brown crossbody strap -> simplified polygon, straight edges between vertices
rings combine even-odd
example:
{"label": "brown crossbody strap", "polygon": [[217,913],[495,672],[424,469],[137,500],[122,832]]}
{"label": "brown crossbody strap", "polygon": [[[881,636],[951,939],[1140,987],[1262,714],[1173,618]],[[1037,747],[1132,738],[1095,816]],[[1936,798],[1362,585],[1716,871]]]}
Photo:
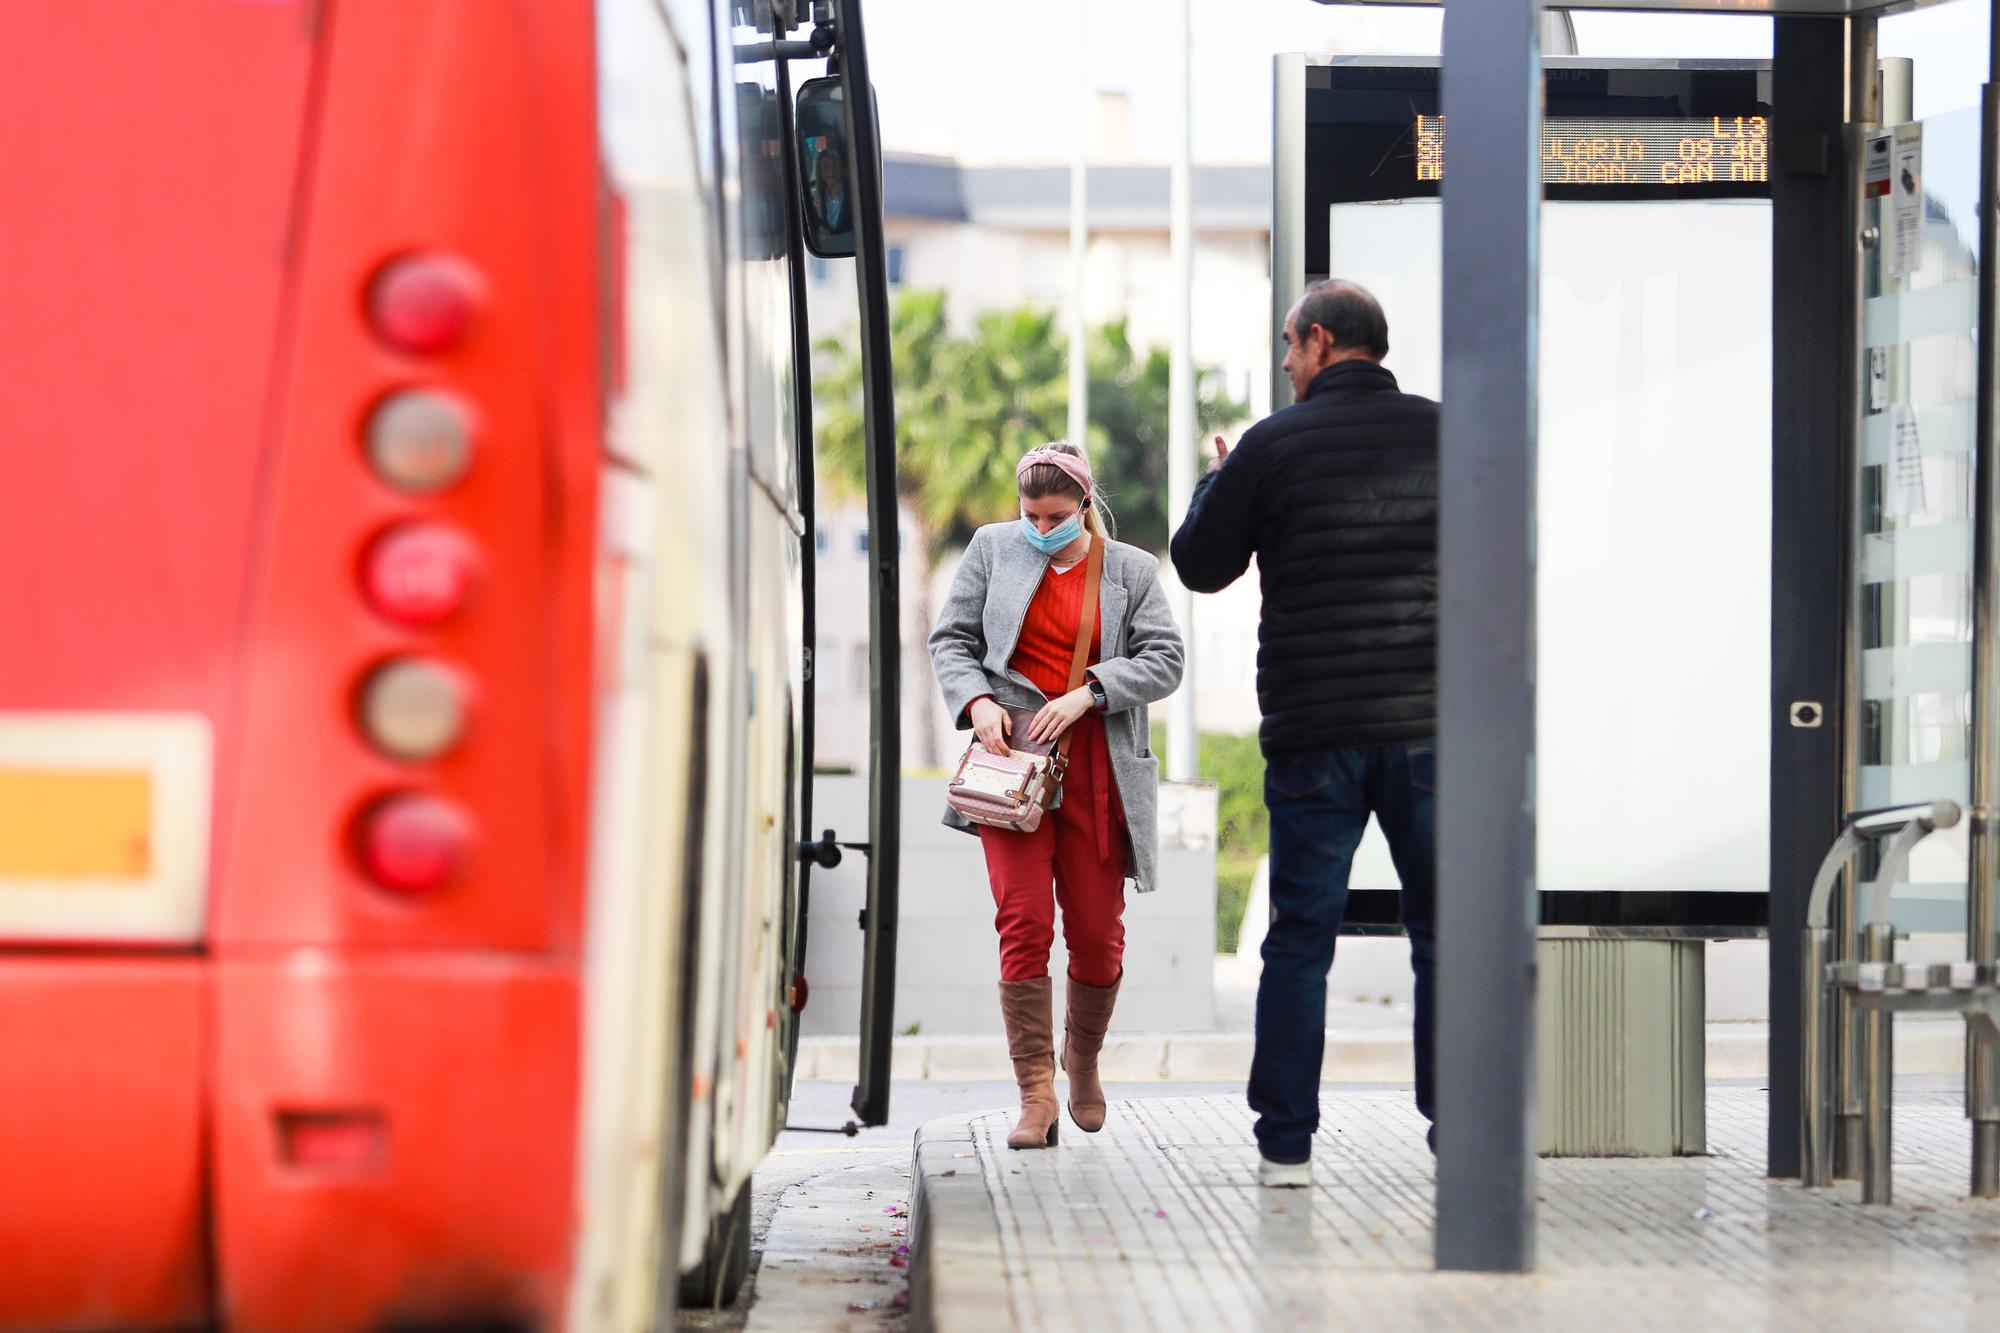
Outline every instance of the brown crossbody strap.
{"label": "brown crossbody strap", "polygon": [[[1096,626],[1105,542],[1101,534],[1093,534],[1086,565],[1082,610],[1069,676],[1067,691],[1073,691],[1083,684],[1092,634]],[[1064,761],[1057,768],[1065,767],[1074,726],[1064,731],[1057,744],[1055,753]]]}

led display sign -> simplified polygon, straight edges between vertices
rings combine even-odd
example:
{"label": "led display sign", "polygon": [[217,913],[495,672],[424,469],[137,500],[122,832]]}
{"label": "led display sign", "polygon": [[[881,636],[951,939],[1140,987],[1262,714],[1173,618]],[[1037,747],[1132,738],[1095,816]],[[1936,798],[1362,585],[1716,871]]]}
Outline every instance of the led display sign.
{"label": "led display sign", "polygon": [[[1768,121],[1763,115],[1734,115],[1726,117],[1558,117],[1545,121],[1540,156],[1544,185],[1632,186],[1684,186],[1720,183],[1744,185],[1768,183]],[[1442,181],[1447,160],[1446,117],[1419,115],[1409,131],[1415,154],[1415,179],[1421,182]]]}
{"label": "led display sign", "polygon": [[[1678,200],[1769,197],[1771,176],[1770,71],[1764,64],[1712,61],[1605,61],[1553,56],[1545,63],[1544,132],[1540,155],[1545,194],[1551,200]],[[1298,211],[1304,274],[1327,273],[1327,210],[1334,205],[1438,197],[1450,157],[1436,58],[1341,56],[1307,65],[1298,109],[1303,191],[1287,200]]]}

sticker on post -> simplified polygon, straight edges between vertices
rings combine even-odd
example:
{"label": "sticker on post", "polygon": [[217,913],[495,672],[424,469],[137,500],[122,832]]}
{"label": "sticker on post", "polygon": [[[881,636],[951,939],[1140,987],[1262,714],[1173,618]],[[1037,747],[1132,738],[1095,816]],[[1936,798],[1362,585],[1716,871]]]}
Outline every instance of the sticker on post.
{"label": "sticker on post", "polygon": [[1892,136],[1887,133],[1870,137],[1866,144],[1864,168],[1864,198],[1873,199],[1887,197],[1890,193]]}
{"label": "sticker on post", "polygon": [[1921,265],[1922,216],[1922,144],[1920,123],[1898,126],[1893,137],[1890,201],[1891,217],[1888,272],[1894,276],[1915,273]]}
{"label": "sticker on post", "polygon": [[1898,404],[1891,410],[1891,455],[1887,481],[1884,512],[1893,517],[1922,513],[1926,507],[1923,465],[1917,416],[1908,404]]}

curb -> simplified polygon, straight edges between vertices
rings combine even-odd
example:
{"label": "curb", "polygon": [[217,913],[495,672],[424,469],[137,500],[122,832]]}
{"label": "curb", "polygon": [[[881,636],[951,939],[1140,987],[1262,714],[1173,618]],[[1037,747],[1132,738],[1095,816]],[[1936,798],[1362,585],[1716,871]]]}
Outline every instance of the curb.
{"label": "curb", "polygon": [[[1106,1039],[1100,1058],[1101,1076],[1110,1081],[1237,1082],[1248,1077],[1255,1037],[1248,1033],[1117,1034]],[[1014,1074],[1002,1036],[995,1035],[897,1037],[891,1048],[891,1076],[895,1081],[1011,1082]],[[1327,1082],[1407,1084],[1414,1080],[1414,1059],[1409,1035],[1397,1032],[1328,1032],[1326,1047]],[[806,1080],[853,1081],[858,1071],[859,1041],[849,1037],[804,1037],[800,1040],[795,1077]]]}
{"label": "curb", "polygon": [[[1241,1082],[1247,1079],[1255,1040],[1249,1033],[1116,1034],[1107,1039],[1099,1063],[1107,1081]],[[892,1045],[891,1075],[896,1081],[1012,1082],[1012,1069],[1002,1037],[996,1035],[898,1037]],[[1328,1032],[1322,1082],[1326,1084],[1408,1084],[1414,1081],[1413,1046],[1407,1032]],[[1963,1028],[1958,1022],[1905,1022],[1896,1024],[1895,1065],[1897,1075],[1949,1075],[1963,1072]],[[1705,1079],[1710,1080],[1763,1078],[1767,1075],[1768,1027],[1761,1023],[1711,1023],[1705,1033]],[[806,1037],[800,1041],[796,1078],[853,1082],[858,1072],[859,1039],[844,1037]]]}
{"label": "curb", "polygon": [[[915,1132],[911,1176],[910,1327],[918,1333],[980,1333],[995,1326],[993,1313],[1011,1305],[998,1221],[971,1135],[971,1117],[961,1115],[930,1120]],[[954,1304],[948,1311],[936,1298],[940,1278],[948,1275]]]}

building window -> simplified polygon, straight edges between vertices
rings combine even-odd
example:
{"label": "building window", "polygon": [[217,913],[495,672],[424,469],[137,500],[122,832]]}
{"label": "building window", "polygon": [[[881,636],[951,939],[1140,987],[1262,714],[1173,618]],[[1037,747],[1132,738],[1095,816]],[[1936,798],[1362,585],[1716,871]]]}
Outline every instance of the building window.
{"label": "building window", "polygon": [[830,266],[827,260],[818,256],[810,256],[808,264],[809,277],[813,283],[823,285],[830,280]]}
{"label": "building window", "polygon": [[816,553],[820,555],[826,554],[829,548],[829,540],[824,527],[815,527],[814,544]]}
{"label": "building window", "polygon": [[886,248],[885,262],[887,281],[888,285],[895,286],[903,283],[904,249],[901,245],[891,245]]}
{"label": "building window", "polygon": [[868,556],[870,549],[870,541],[868,529],[864,527],[856,531],[856,553],[862,556]]}

